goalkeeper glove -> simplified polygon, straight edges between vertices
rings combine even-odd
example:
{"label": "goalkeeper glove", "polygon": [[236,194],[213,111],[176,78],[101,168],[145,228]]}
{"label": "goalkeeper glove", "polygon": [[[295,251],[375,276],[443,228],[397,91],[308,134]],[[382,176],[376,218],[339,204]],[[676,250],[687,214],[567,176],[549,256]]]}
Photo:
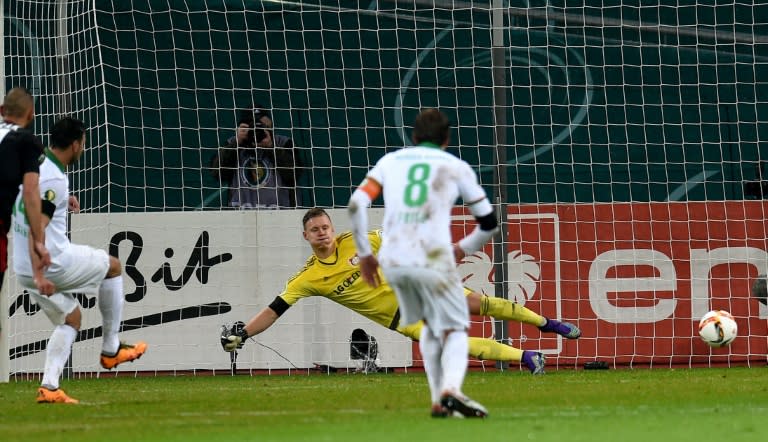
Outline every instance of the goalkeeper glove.
{"label": "goalkeeper glove", "polygon": [[249,338],[247,331],[245,329],[245,324],[241,321],[237,321],[230,327],[225,326],[227,325],[222,326],[222,331],[220,339],[223,349],[228,352],[232,352],[243,347],[244,342]]}

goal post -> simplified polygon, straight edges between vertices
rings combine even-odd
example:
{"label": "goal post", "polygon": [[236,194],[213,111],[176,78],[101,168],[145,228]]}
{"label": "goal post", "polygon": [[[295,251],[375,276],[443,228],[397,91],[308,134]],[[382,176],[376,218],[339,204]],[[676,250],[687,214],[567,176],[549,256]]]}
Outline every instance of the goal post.
{"label": "goal post", "polygon": [[[4,281],[5,275],[0,278],[0,283],[4,287],[0,291],[0,383],[9,382],[9,377],[10,363],[8,345],[9,339],[7,335],[8,331],[7,326],[7,297]],[[0,58],[5,59],[4,34],[5,12],[4,0],[0,0]],[[5,95],[5,66],[3,62],[0,66],[0,94]]]}
{"label": "goal post", "polygon": [[0,316],[0,383],[8,382],[10,373],[9,343],[10,341],[9,335],[10,331],[9,323],[9,319],[7,314],[8,310],[8,293],[7,284],[4,284],[0,292],[0,312],[3,312]]}
{"label": "goal post", "polygon": [[[70,112],[88,124],[88,150],[68,175],[83,212],[73,216],[72,239],[117,253],[126,268],[126,338],[150,340],[150,354],[125,370],[157,371],[228,369],[230,362],[216,346],[221,323],[248,318],[272,300],[310,252],[301,235],[300,216],[311,205],[330,209],[340,232],[347,221],[343,210],[353,189],[382,154],[410,143],[410,124],[420,109],[435,106],[447,113],[453,126],[450,151],[473,165],[505,224],[503,238],[458,266],[468,285],[488,295],[505,296],[547,316],[576,322],[584,332],[577,342],[544,335],[532,326],[473,317],[472,334],[544,351],[552,368],[577,368],[596,359],[618,366],[764,365],[768,351],[765,327],[768,311],[748,295],[752,279],[766,271],[766,196],[768,185],[768,0],[742,3],[661,0],[655,3],[530,1],[525,8],[505,1],[290,1],[214,0],[105,2],[21,0],[3,3],[5,85],[26,85],[36,97],[35,131],[47,143],[47,130],[58,115]],[[275,133],[292,137],[299,163],[296,169],[300,208],[276,211],[236,211],[228,209],[228,189],[211,174],[211,158],[234,132],[240,110],[258,103],[271,111]],[[347,335],[357,327],[374,330],[384,364],[419,366],[418,349],[325,300],[311,299],[293,308],[261,345],[246,344],[237,367],[256,370],[305,369],[315,363],[349,364]],[[3,317],[12,373],[37,373],[49,327],[9,274]],[[699,316],[714,308],[729,310],[739,323],[739,337],[728,349],[712,350],[695,336]],[[75,373],[97,372],[99,316],[92,297],[80,297],[86,320],[73,360]],[[458,236],[475,222],[465,211],[456,210],[454,231]]]}

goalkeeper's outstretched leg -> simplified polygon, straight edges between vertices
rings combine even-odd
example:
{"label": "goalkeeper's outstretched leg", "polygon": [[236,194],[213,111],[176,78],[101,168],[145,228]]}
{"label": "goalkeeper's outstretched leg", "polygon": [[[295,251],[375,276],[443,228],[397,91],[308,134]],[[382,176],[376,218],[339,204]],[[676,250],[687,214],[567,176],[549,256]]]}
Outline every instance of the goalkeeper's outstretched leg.
{"label": "goalkeeper's outstretched leg", "polygon": [[[581,335],[580,329],[574,324],[544,317],[521,305],[505,299],[486,296],[465,288],[470,313],[474,315],[489,316],[498,319],[521,322],[535,326],[543,332],[555,333],[569,339],[578,339]],[[489,360],[522,364],[533,374],[543,374],[545,366],[545,357],[541,352],[523,350],[487,338],[469,337],[469,356],[474,359],[481,360]],[[396,331],[418,342],[422,325],[421,322],[407,327],[399,328]]]}
{"label": "goalkeeper's outstretched leg", "polygon": [[489,316],[497,319],[515,321],[536,326],[543,332],[549,332],[556,333],[568,339],[578,339],[581,335],[581,330],[574,324],[544,317],[521,305],[506,299],[487,296],[470,290],[465,288],[470,313],[474,315]]}
{"label": "goalkeeper's outstretched leg", "polygon": [[[525,365],[528,370],[533,374],[544,374],[545,358],[543,354],[535,351],[526,351],[507,345],[501,343],[489,338],[468,337],[468,354],[471,358],[479,360],[490,360],[504,362],[512,362]],[[409,326],[397,328],[397,332],[409,337],[415,341],[419,340],[423,326],[422,321]]]}

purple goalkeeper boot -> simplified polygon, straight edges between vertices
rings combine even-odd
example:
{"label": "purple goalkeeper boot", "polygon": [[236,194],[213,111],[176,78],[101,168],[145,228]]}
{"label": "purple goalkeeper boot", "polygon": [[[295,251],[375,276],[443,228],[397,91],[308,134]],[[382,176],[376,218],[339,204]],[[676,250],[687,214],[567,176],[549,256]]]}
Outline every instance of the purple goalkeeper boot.
{"label": "purple goalkeeper boot", "polygon": [[558,334],[569,339],[578,339],[581,335],[581,331],[578,327],[571,323],[567,322],[561,322],[557,320],[547,319],[547,323],[539,328],[542,332],[553,332]]}
{"label": "purple goalkeeper boot", "polygon": [[537,375],[544,374],[545,360],[545,356],[541,353],[533,351],[524,351],[523,354],[522,361],[527,367],[530,370],[531,374]]}

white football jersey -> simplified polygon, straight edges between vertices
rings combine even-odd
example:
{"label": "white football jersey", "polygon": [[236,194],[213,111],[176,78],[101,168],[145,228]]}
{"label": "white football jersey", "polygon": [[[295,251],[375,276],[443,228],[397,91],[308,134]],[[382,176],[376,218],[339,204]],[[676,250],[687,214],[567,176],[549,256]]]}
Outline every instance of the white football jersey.
{"label": "white football jersey", "polygon": [[383,225],[384,239],[378,255],[379,262],[384,267],[415,266],[442,269],[454,269],[455,265],[450,228],[452,208],[460,196],[465,203],[473,203],[487,198],[485,192],[478,183],[476,175],[467,163],[438,147],[416,146],[401,149],[383,156],[367,176],[382,185],[385,210]]}
{"label": "white football jersey", "polygon": [[[65,262],[69,255],[64,253],[70,246],[70,241],[67,235],[67,217],[69,193],[69,183],[64,167],[50,152],[46,150],[46,158],[40,166],[39,186],[42,199],[49,201],[55,205],[55,211],[45,231],[46,241],[46,246],[51,256],[52,263],[48,270],[50,272],[55,272],[68,267],[71,263]],[[33,276],[32,268],[30,260],[28,239],[29,233],[29,228],[21,192],[19,192],[13,209],[14,270],[18,275]]]}

